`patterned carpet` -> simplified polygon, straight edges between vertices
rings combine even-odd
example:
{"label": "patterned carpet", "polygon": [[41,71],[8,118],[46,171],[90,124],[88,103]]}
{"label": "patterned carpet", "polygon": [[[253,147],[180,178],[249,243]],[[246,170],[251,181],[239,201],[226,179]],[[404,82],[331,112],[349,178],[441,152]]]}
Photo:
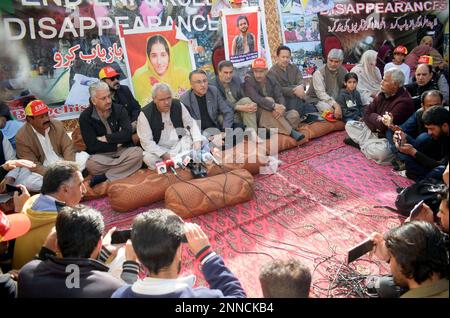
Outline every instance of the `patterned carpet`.
{"label": "patterned carpet", "polygon": [[[346,132],[337,132],[312,141],[304,146],[281,153],[279,159],[283,162],[276,174],[255,176],[256,190],[254,199],[246,203],[216,211],[190,220],[200,225],[208,235],[214,249],[223,256],[227,265],[241,281],[249,297],[261,297],[258,275],[260,267],[272,258],[297,258],[314,270],[311,297],[343,297],[340,295],[327,293],[330,264],[340,264],[344,260],[347,249],[357,244],[374,231],[383,232],[401,223],[402,217],[384,208],[375,207],[382,205],[393,206],[396,185],[390,179],[402,186],[409,184],[407,180],[395,175],[386,167],[381,167],[369,161],[355,149],[342,144]],[[128,213],[117,213],[112,211],[106,199],[86,202],[103,213],[108,228],[115,226],[122,228],[129,227],[135,215],[150,208],[147,207]],[[385,266],[364,258],[352,264],[361,272],[376,274],[387,271]],[[196,273],[199,284],[205,284],[198,266],[191,255],[184,258],[183,273]],[[165,203],[159,202],[150,207],[163,207]],[[186,247],[183,252],[185,256],[190,253]]]}

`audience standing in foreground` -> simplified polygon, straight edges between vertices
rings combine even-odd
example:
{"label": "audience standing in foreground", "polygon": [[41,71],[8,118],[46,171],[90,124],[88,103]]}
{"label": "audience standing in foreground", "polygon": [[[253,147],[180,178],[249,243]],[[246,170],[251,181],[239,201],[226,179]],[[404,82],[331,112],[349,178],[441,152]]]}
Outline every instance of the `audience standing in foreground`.
{"label": "audience standing in foreground", "polygon": [[[212,250],[208,238],[199,225],[191,223],[184,223],[182,219],[170,210],[164,209],[151,210],[136,217],[133,223],[131,235],[132,246],[140,263],[146,268],[148,275],[145,279],[139,280],[132,285],[122,287],[113,294],[113,298],[207,298],[230,297],[242,298],[247,297],[239,281],[224,264],[223,259]],[[182,253],[182,243],[185,237],[190,249],[201,265],[203,274],[210,288],[201,287],[193,288],[195,281],[195,276],[179,277],[181,269]]]}

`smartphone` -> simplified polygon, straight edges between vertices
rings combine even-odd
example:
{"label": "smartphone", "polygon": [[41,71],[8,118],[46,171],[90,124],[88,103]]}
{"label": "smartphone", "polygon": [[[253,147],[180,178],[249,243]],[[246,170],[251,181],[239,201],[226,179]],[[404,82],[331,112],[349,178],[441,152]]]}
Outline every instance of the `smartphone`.
{"label": "smartphone", "polygon": [[13,195],[15,191],[16,192],[17,191],[20,196],[22,194],[22,190],[18,187],[8,184],[6,184],[6,190],[7,194]]}
{"label": "smartphone", "polygon": [[119,244],[126,243],[127,240],[130,239],[131,235],[131,230],[129,229],[127,230],[116,230],[116,231],[112,233],[111,240],[111,244]]}
{"label": "smartphone", "polygon": [[411,221],[412,220],[416,218],[420,212],[424,203],[424,200],[421,200],[420,202],[416,204],[410,212],[410,213],[409,217]]}
{"label": "smartphone", "polygon": [[374,244],[373,239],[369,238],[364,241],[356,246],[355,246],[348,251],[347,260],[347,264],[348,264],[354,261],[369,252],[373,250]]}

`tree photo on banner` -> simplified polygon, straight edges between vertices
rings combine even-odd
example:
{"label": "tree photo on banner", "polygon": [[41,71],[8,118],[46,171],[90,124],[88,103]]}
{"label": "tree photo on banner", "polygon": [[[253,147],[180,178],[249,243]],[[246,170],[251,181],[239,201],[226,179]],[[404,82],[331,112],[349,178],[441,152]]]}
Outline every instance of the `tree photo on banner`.
{"label": "tree photo on banner", "polygon": [[132,30],[125,30],[121,39],[121,44],[124,49],[128,71],[132,79],[132,86],[135,97],[142,107],[151,102],[152,98],[152,87],[158,83],[165,83],[169,85],[177,98],[190,88],[189,75],[195,64],[194,58],[187,39],[175,28],[152,28],[151,31],[146,29]]}
{"label": "tree photo on banner", "polygon": [[[0,5],[0,100],[6,102],[15,118],[25,120],[22,101],[24,95],[31,95],[43,100],[50,106],[50,114],[53,118],[62,119],[76,118],[89,104],[88,85],[98,79],[98,70],[107,65],[112,65],[121,75],[121,84],[132,86],[132,76],[129,72],[130,67],[124,57],[124,49],[120,44],[119,30],[158,30],[166,27],[172,29],[175,24],[189,42],[193,50],[194,61],[191,61],[190,69],[197,68],[213,73],[212,54],[214,45],[221,36],[220,27],[220,10],[230,8],[229,0],[197,0],[193,1],[163,0],[68,0],[55,1],[33,0],[1,0]],[[184,69],[189,69],[183,59],[188,58],[186,47],[172,43],[171,60],[180,60],[180,65],[185,65]],[[263,36],[259,37],[255,29],[257,47],[262,53],[267,47],[267,34],[263,26]],[[138,59],[140,64],[133,67],[133,71],[144,74],[146,61]],[[264,9],[264,0],[246,0],[249,5]],[[151,76],[157,81],[161,81],[161,74],[156,73]],[[176,79],[186,76],[184,72],[177,74]],[[147,39],[142,42],[144,53]]]}
{"label": "tree photo on banner", "polygon": [[243,66],[251,64],[252,61],[260,56],[260,16],[258,7],[250,7],[237,10],[235,9],[224,9],[222,16],[223,37],[224,37],[225,56],[227,60],[229,60],[237,67]]}
{"label": "tree photo on banner", "polygon": [[304,78],[311,77],[313,72],[318,68],[323,65],[322,54],[322,48],[320,39],[318,11],[329,9],[333,7],[333,1],[283,0],[278,0],[278,9],[280,17],[282,33],[283,43],[291,49],[292,53],[292,62],[297,65],[302,72]]}

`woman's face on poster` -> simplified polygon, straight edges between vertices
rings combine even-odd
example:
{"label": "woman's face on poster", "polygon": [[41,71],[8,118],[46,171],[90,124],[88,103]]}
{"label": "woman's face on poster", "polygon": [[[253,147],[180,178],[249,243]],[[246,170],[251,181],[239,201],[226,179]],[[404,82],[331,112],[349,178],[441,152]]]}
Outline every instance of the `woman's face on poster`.
{"label": "woman's face on poster", "polygon": [[152,47],[149,55],[149,59],[156,73],[160,76],[164,75],[167,70],[169,65],[170,59],[169,55],[165,48],[165,47],[162,43],[156,42],[158,43],[154,43]]}

